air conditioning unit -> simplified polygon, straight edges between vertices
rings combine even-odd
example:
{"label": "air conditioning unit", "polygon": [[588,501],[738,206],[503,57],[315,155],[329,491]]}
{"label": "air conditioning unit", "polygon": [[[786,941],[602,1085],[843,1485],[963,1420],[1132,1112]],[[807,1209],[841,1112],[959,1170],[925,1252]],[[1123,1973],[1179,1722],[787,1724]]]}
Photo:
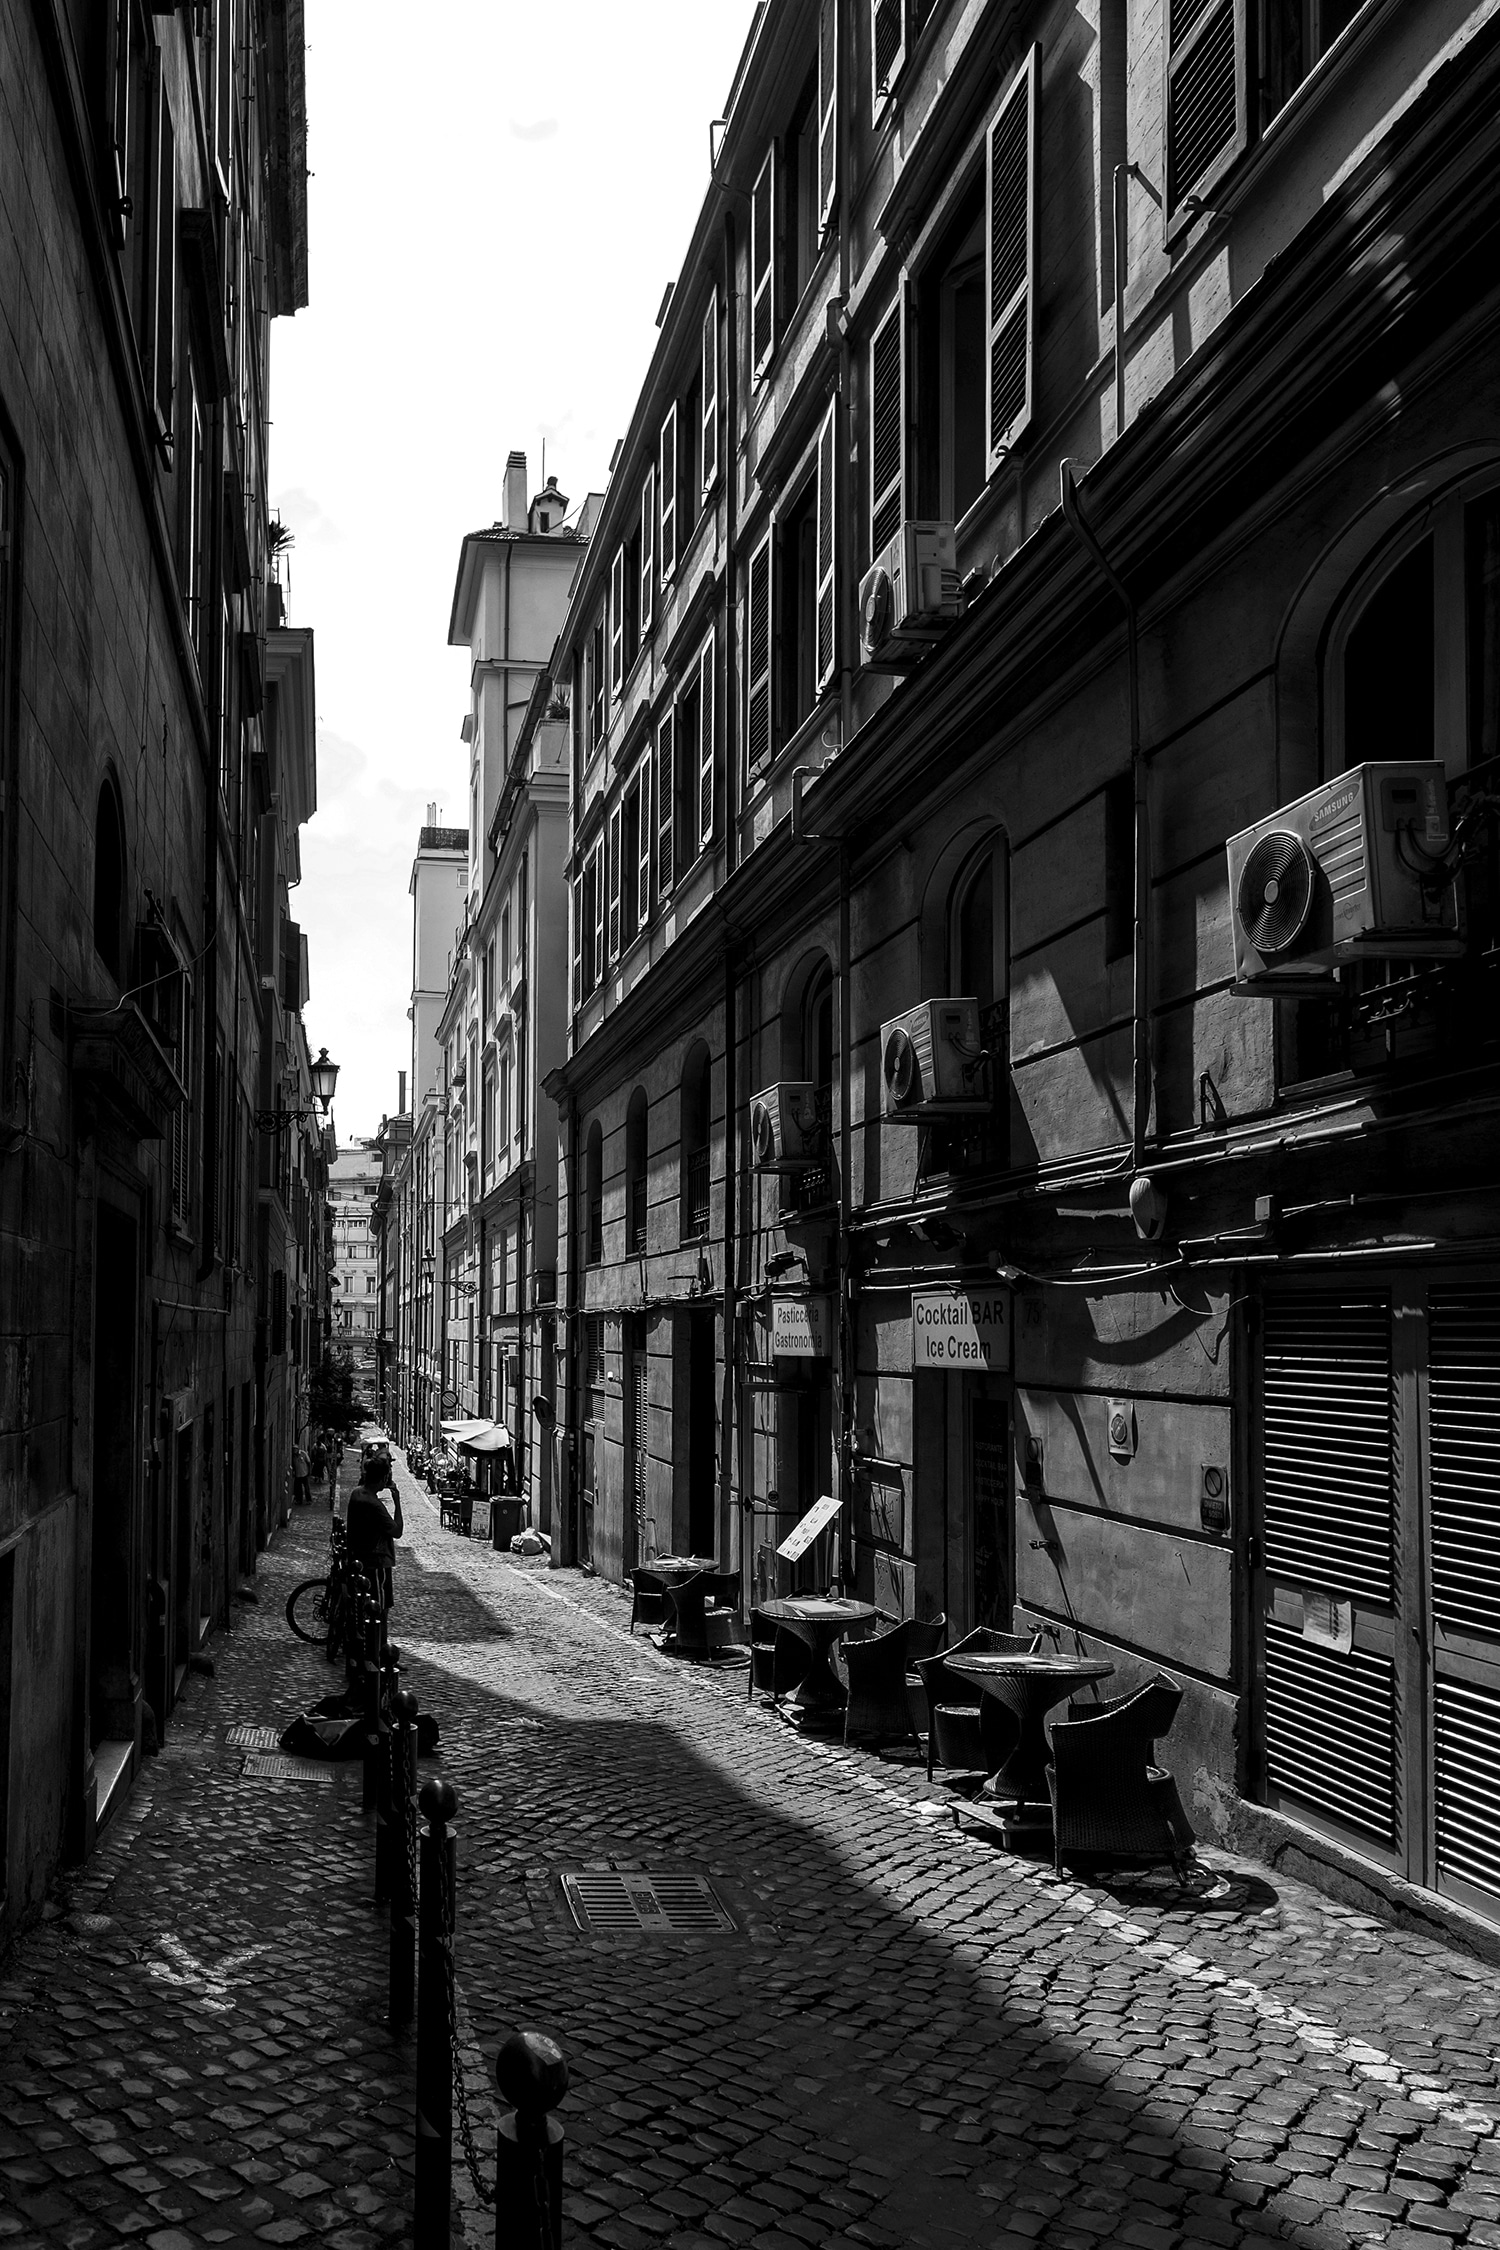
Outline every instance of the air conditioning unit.
{"label": "air conditioning unit", "polygon": [[992,1100],[990,1059],[981,1042],[978,1000],[972,998],[933,999],[882,1025],[881,1046],[885,1117],[906,1119],[986,1111]]}
{"label": "air conditioning unit", "polygon": [[1441,959],[1462,954],[1454,878],[1441,862],[1450,842],[1446,779],[1440,761],[1372,762],[1355,767],[1229,839],[1227,853],[1237,989],[1248,994],[1328,990],[1333,967],[1365,959]]}
{"label": "air conditioning unit", "polygon": [[860,590],[861,650],[865,664],[873,664],[894,653],[920,650],[962,614],[954,525],[940,521],[907,521],[864,576]]}
{"label": "air conditioning unit", "polygon": [[784,1172],[811,1168],[821,1161],[819,1150],[820,1130],[816,1110],[816,1087],[810,1082],[779,1082],[753,1096],[750,1106],[750,1132],[753,1167],[760,1172]]}

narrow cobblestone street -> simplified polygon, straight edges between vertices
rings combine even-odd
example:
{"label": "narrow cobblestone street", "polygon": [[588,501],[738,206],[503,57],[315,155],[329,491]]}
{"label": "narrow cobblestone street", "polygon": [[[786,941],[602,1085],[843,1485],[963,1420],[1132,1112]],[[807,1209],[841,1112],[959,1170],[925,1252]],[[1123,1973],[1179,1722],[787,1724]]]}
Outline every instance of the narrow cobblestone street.
{"label": "narrow cobblestone street", "polygon": [[[1248,2242],[1500,2245],[1500,2004],[1490,1968],[1215,1856],[1213,1888],[1066,1882],[962,1837],[920,1771],[804,1740],[746,1699],[745,1671],[687,1670],[627,1634],[628,1602],[613,1588],[459,1541],[402,1473],[408,1528],[398,1567],[396,1632],[419,1698],[442,1722],[441,1768],[459,1791],[459,1987],[469,2101],[488,2169],[495,2113],[488,2073],[500,2038],[524,2024],[557,2036],[571,2061],[566,2241],[607,2245],[838,2244],[1199,2250]],[[356,1766],[290,1779],[247,1772],[247,1728],[279,1728],[330,1683],[324,1659],[286,1630],[285,1593],[321,1561],[328,1517],[316,1507],[280,1533],[233,1634],[211,1643],[217,1676],[192,1680],[124,1815],[0,1970],[0,2239],[11,2245],[323,2243],[350,2250],[409,2235],[413,2044],[384,2028],[384,1926],[367,1903],[371,1868]],[[558,1872],[607,1866],[707,1874],[739,1925],[721,1938],[587,1938],[574,1932],[556,1888]],[[458,2159],[458,2205],[471,2244],[488,2228]]]}

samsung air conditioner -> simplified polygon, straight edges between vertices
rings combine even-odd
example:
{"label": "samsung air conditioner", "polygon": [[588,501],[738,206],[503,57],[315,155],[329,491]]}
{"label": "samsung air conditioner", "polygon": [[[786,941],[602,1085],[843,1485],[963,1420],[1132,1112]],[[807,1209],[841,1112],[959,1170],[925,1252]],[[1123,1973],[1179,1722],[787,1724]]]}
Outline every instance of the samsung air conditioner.
{"label": "samsung air conditioner", "polygon": [[978,1001],[972,998],[942,998],[927,1001],[881,1026],[884,1116],[905,1119],[988,1110],[992,1097],[989,1055],[981,1043]]}
{"label": "samsung air conditioner", "polygon": [[953,524],[940,521],[906,521],[865,575],[860,586],[861,651],[865,664],[877,664],[886,658],[913,654],[938,636],[962,612]]}
{"label": "samsung air conditioner", "polygon": [[753,1167],[760,1172],[784,1172],[812,1168],[819,1162],[820,1122],[816,1113],[816,1087],[810,1082],[779,1082],[754,1095],[750,1105],[750,1132]]}
{"label": "samsung air conditioner", "polygon": [[1371,762],[1351,769],[1228,840],[1227,855],[1237,990],[1248,993],[1328,990],[1333,968],[1365,959],[1424,960],[1462,954],[1454,877],[1443,862],[1451,839],[1444,768],[1437,760]]}

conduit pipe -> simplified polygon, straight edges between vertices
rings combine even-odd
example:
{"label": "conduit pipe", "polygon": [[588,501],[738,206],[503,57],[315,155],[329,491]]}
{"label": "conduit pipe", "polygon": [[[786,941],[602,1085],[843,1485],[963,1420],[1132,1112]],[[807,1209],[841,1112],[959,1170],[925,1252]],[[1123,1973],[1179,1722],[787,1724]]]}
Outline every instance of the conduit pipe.
{"label": "conduit pipe", "polygon": [[1132,1063],[1131,1172],[1138,1177],[1143,1169],[1152,1094],[1149,1005],[1150,834],[1146,768],[1141,745],[1139,677],[1139,622],[1136,601],[1109,561],[1083,514],[1071,459],[1060,463],[1061,504],[1066,521],[1123,607],[1126,625],[1128,717],[1133,804]]}

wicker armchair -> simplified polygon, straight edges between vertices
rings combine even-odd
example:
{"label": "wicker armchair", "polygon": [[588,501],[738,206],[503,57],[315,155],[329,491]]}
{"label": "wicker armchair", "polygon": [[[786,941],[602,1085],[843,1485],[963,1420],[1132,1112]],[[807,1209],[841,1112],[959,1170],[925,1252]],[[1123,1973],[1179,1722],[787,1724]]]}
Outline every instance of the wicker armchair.
{"label": "wicker armchair", "polygon": [[753,1606],[750,1612],[750,1662],[747,1695],[752,1698],[758,1693],[778,1703],[802,1684],[811,1663],[811,1651],[803,1638],[767,1616],[762,1609]]}
{"label": "wicker armchair", "polygon": [[1053,1805],[1056,1865],[1060,1872],[1065,1859],[1079,1854],[1106,1860],[1169,1861],[1180,1869],[1188,1861],[1195,1838],[1171,1774],[1153,1764],[1155,1742],[1169,1732],[1182,1698],[1182,1686],[1162,1673],[1136,1691],[1096,1706],[1079,1700],[1070,1704],[1068,1719],[1054,1722],[1048,1780]]}
{"label": "wicker armchair", "polygon": [[846,1744],[912,1739],[913,1732],[907,1692],[907,1668],[937,1652],[947,1627],[945,1615],[931,1621],[906,1620],[863,1640],[846,1642],[841,1654],[848,1685],[844,1738]]}
{"label": "wicker armchair", "polygon": [[737,1611],[740,1586],[739,1573],[725,1574],[702,1570],[665,1588],[670,1628],[674,1630],[676,1652],[688,1656],[711,1656],[719,1649],[736,1645]]}
{"label": "wicker armchair", "polygon": [[986,1714],[986,1734],[981,1734],[981,1695],[974,1682],[948,1671],[948,1659],[963,1653],[1034,1653],[1041,1635],[1005,1633],[992,1628],[976,1628],[946,1651],[917,1661],[915,1668],[921,1678],[927,1706],[927,1774],[930,1781],[935,1765],[958,1770],[980,1770],[994,1762],[993,1728],[1004,1721],[1001,1713]]}
{"label": "wicker armchair", "polygon": [[633,1633],[638,1623],[653,1626],[665,1623],[668,1616],[665,1578],[646,1567],[640,1567],[630,1573],[633,1597],[629,1631]]}

